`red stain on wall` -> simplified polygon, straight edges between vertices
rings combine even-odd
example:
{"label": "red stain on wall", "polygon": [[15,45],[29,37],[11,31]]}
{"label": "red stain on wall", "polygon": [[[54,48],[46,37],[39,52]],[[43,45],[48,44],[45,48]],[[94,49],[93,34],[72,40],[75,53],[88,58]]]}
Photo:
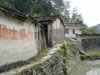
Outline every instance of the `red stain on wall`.
{"label": "red stain on wall", "polygon": [[67,33],[65,28],[64,30],[64,34],[66,34]]}
{"label": "red stain on wall", "polygon": [[32,30],[28,30],[22,29],[18,31],[19,30],[13,29],[9,29],[5,26],[7,25],[4,25],[0,24],[0,40],[32,40],[33,38],[33,34]]}

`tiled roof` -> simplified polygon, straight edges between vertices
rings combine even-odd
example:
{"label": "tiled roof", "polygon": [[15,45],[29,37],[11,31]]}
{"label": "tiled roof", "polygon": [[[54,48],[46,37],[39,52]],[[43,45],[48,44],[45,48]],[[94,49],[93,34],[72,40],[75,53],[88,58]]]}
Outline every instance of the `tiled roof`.
{"label": "tiled roof", "polygon": [[36,23],[37,25],[37,21],[33,18],[30,16],[20,12],[21,11],[19,11],[15,9],[10,8],[0,5],[0,12],[1,12],[8,15],[16,18],[22,21],[24,21],[28,19],[30,19],[30,21]]}
{"label": "tiled roof", "polygon": [[59,18],[63,25],[64,25],[64,23],[62,19],[61,19],[59,15],[55,16],[51,16],[41,17],[35,17],[36,20],[40,22],[42,22],[53,21],[58,18]]}
{"label": "tiled roof", "polygon": [[65,26],[76,27],[83,27],[84,25],[83,24],[75,23],[69,23],[65,24]]}

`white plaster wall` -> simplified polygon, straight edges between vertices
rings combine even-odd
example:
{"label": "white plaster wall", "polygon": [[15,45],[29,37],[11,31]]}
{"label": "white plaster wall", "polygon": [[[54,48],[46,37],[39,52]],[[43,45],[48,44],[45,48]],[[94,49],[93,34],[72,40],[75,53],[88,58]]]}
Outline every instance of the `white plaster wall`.
{"label": "white plaster wall", "polygon": [[65,38],[75,37],[75,34],[73,34],[73,29],[69,29],[69,33],[67,34],[65,34]]}
{"label": "white plaster wall", "polygon": [[70,29],[69,28],[69,33],[67,34],[65,34],[65,38],[71,38],[69,37],[74,38],[76,38],[76,34],[81,34],[81,33],[80,29],[74,29],[75,31],[75,34],[73,34],[73,29]]}
{"label": "white plaster wall", "polygon": [[[25,29],[27,31],[28,30],[32,30],[33,34],[33,39],[31,40],[0,40],[0,66],[14,62],[22,60],[26,60],[31,57],[35,56],[38,52],[37,47],[36,49],[37,45],[36,43],[38,42],[34,39],[34,36],[35,28],[34,24],[30,23],[32,22],[28,23],[29,22],[25,23],[27,22],[22,22],[11,18],[3,17],[5,16],[0,16],[0,24],[4,25],[9,29],[14,29],[18,31],[22,30],[20,29]],[[4,33],[3,35],[5,35]]]}
{"label": "white plaster wall", "polygon": [[81,34],[83,33],[79,30],[81,29],[75,29],[75,33],[77,34]]}
{"label": "white plaster wall", "polygon": [[27,30],[27,29],[31,29],[34,30],[35,28],[33,24],[31,23],[22,22],[16,19],[13,19],[9,17],[10,18],[6,17],[0,15],[0,24],[3,24],[7,26],[8,28],[12,29],[16,28],[15,29],[19,30],[23,28]]}

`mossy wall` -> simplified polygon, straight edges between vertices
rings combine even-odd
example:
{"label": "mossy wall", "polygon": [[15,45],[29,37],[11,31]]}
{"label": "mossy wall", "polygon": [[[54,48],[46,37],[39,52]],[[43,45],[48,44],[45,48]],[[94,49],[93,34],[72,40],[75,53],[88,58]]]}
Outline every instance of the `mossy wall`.
{"label": "mossy wall", "polygon": [[54,54],[53,55],[51,58],[41,64],[36,65],[31,67],[32,68],[26,69],[24,70],[19,73],[18,71],[16,74],[17,75],[68,75],[68,74],[76,63],[80,61],[79,50],[82,48],[78,45],[80,44],[72,44],[64,43],[60,50],[59,50]]}

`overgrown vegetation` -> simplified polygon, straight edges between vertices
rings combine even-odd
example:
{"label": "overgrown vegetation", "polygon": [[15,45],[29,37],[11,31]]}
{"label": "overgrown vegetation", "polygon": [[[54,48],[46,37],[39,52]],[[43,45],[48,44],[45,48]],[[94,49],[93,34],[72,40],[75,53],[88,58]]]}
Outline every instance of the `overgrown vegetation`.
{"label": "overgrown vegetation", "polygon": [[[30,15],[34,17],[49,16],[51,16],[60,15],[66,24],[67,23],[82,23],[83,25],[83,20],[81,14],[80,15],[77,11],[77,9],[73,9],[72,13],[71,14],[70,7],[70,0],[0,0],[0,5],[1,5],[11,8],[15,9],[23,13]],[[72,15],[72,16],[69,15],[73,14]]]}
{"label": "overgrown vegetation", "polygon": [[89,55],[87,56],[92,56],[96,55],[100,56],[100,50],[89,50],[85,52]]}
{"label": "overgrown vegetation", "polygon": [[[59,53],[62,57],[63,61],[62,66],[64,67],[63,70],[65,75],[67,75],[70,70],[72,69],[73,65],[73,63],[69,63],[69,60],[77,60],[78,62],[79,59],[78,58],[80,57],[79,52],[81,48],[82,47],[78,44],[74,44],[68,43],[67,42],[65,43],[60,47],[62,48],[58,51],[58,55]],[[75,61],[73,61],[73,62],[74,62]]]}
{"label": "overgrown vegetation", "polygon": [[[31,66],[30,68],[25,68],[23,71],[19,72],[17,70],[17,74],[15,75],[19,74],[17,75],[29,75],[30,73],[30,75],[34,73],[37,74],[46,75],[50,74],[54,74],[54,71],[56,74],[58,70],[59,72],[59,69],[58,69],[55,71],[52,70],[56,70],[54,69],[59,68],[64,71],[63,72],[62,74],[67,75],[68,75],[68,74],[71,70],[73,67],[74,64],[75,66],[75,63],[79,61],[79,54],[80,46],[81,45],[77,44],[64,43],[58,51],[53,54],[50,58],[44,61],[39,63],[39,64]],[[40,62],[37,60],[35,60],[39,58],[40,60],[41,55],[40,53],[40,56],[37,57],[32,60]],[[44,54],[43,52],[42,54]]]}
{"label": "overgrown vegetation", "polygon": [[82,34],[97,34],[94,30],[86,26],[85,26],[83,30],[82,28]]}
{"label": "overgrown vegetation", "polygon": [[46,56],[49,51],[50,50],[46,48],[46,49],[41,50],[36,56],[31,59],[32,60],[31,63],[38,61],[44,56]]}
{"label": "overgrown vegetation", "polygon": [[29,59],[25,61],[19,61],[9,64],[4,65],[0,67],[0,73],[5,72],[9,70],[23,66],[29,64],[39,61],[43,56],[46,56],[49,51],[48,49],[44,49],[40,51],[36,56]]}
{"label": "overgrown vegetation", "polygon": [[[0,5],[1,5],[15,9],[19,10],[19,11],[24,13],[27,14],[35,16],[45,16],[56,15],[60,13],[60,12],[57,11],[52,5],[50,0],[0,0]],[[55,1],[51,0],[54,2],[55,2],[56,9],[57,8],[59,4],[59,8],[62,7],[64,7],[60,5],[63,5],[63,1],[61,0],[57,1],[59,0],[53,0]]]}
{"label": "overgrown vegetation", "polygon": [[91,29],[97,33],[98,34],[100,34],[100,24],[98,24],[96,25],[91,27]]}
{"label": "overgrown vegetation", "polygon": [[84,52],[88,55],[81,55],[81,60],[95,60],[100,59],[100,50],[89,50]]}

